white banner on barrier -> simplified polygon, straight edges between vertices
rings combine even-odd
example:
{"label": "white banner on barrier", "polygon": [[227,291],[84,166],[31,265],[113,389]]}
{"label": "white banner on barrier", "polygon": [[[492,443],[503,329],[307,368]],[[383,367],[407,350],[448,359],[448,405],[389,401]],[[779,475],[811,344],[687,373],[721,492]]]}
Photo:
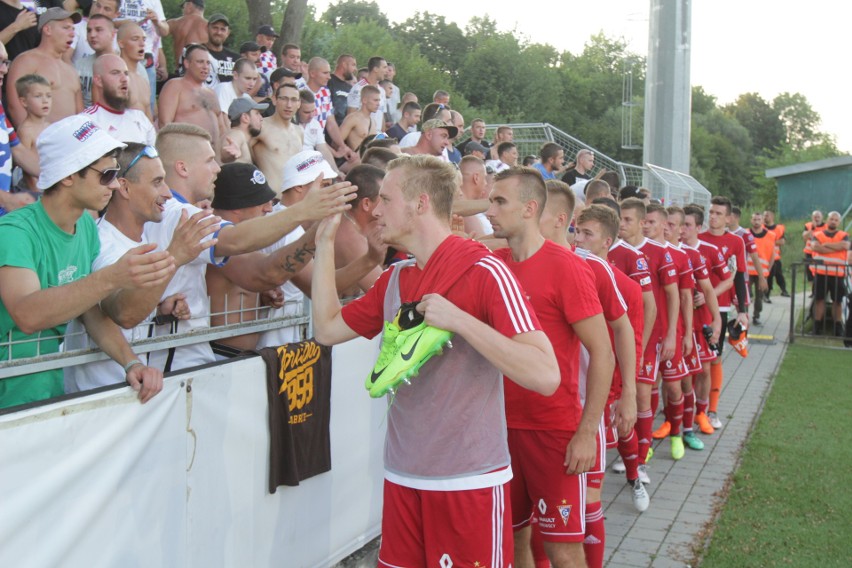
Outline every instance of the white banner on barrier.
{"label": "white banner on barrier", "polygon": [[370,399],[362,385],[374,361],[378,343],[358,340],[334,348],[333,363],[331,436],[332,470],[302,482],[298,487],[280,487],[274,496],[267,493],[269,446],[264,363],[257,357],[168,378],[162,393],[143,407],[128,388],[101,393],[0,417],[0,566],[30,567],[81,566],[204,566],[253,566],[320,567],[339,560],[379,534],[385,402]]}

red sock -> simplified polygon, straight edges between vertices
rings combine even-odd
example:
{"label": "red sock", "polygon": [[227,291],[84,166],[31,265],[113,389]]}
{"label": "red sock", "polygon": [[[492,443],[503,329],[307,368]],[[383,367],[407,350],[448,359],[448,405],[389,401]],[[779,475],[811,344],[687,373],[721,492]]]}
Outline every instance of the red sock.
{"label": "red sock", "polygon": [[651,391],[651,410],[652,416],[656,416],[659,406],[659,399],[660,401],[659,389],[655,385]]}
{"label": "red sock", "polygon": [[722,364],[717,364],[715,365],[711,365],[711,388],[709,398],[709,412],[717,412],[718,405],[723,381],[723,368]]}
{"label": "red sock", "polygon": [[602,568],[605,551],[605,522],[601,502],[587,503],[585,510],[585,522],[586,526],[585,537],[583,544],[587,564],[588,568]]}
{"label": "red sock", "polygon": [[695,402],[694,390],[684,394],[683,423],[683,431],[692,431],[694,422]]}
{"label": "red sock", "polygon": [[639,458],[639,464],[645,464],[650,446],[651,442],[653,427],[653,415],[651,410],[646,410],[637,412],[637,419],[635,427],[636,434],[638,438]]}
{"label": "red sock", "polygon": [[545,552],[541,535],[536,524],[536,526],[532,526],[530,544],[536,568],[550,568],[550,562]]}
{"label": "red sock", "polygon": [[708,400],[700,400],[696,399],[696,414],[702,414],[702,413],[706,414],[708,406]]}
{"label": "red sock", "polygon": [[626,471],[625,473],[628,480],[632,481],[638,478],[638,458],[639,450],[638,437],[635,432],[635,430],[631,430],[629,436],[625,439],[619,439],[618,444],[618,450],[619,454],[622,458]]}
{"label": "red sock", "polygon": [[666,417],[671,425],[670,435],[676,435],[680,434],[680,430],[683,419],[684,407],[684,398],[682,395],[678,401],[670,401],[666,406]]}

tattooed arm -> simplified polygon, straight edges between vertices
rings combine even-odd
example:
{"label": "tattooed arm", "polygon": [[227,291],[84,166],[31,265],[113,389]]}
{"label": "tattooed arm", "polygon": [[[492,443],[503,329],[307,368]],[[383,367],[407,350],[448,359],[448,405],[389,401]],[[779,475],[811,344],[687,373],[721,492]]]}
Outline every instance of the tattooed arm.
{"label": "tattooed arm", "polygon": [[299,239],[268,255],[259,252],[249,253],[231,257],[225,265],[219,269],[226,278],[238,286],[248,291],[261,292],[280,286],[291,279],[308,264],[313,258],[315,247],[314,241],[316,229],[312,227]]}

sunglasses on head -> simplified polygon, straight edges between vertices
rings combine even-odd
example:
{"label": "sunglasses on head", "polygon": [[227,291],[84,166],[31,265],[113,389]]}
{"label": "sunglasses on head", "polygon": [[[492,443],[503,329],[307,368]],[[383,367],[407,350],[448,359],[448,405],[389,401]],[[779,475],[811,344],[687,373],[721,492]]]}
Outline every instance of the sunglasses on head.
{"label": "sunglasses on head", "polygon": [[159,155],[155,147],[149,146],[145,146],[135,156],[124,170],[123,177],[125,177],[132,167],[144,156],[151,159],[158,158]]}

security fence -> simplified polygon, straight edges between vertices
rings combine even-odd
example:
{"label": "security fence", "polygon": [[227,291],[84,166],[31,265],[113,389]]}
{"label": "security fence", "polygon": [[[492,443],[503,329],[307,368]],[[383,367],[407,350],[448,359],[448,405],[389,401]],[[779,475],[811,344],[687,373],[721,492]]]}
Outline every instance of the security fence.
{"label": "security fence", "polygon": [[791,304],[789,334],[789,340],[792,344],[797,337],[819,337],[830,342],[841,342],[847,347],[852,347],[852,264],[829,264],[819,261],[809,261],[792,264],[791,270]]}
{"label": "security fence", "polygon": [[[591,150],[595,155],[595,175],[602,169],[617,172],[623,185],[634,185],[648,188],[653,198],[659,199],[665,205],[685,205],[693,202],[708,209],[712,193],[690,175],[650,164],[642,166],[621,162],[612,158],[586,143],[547,123],[508,124],[513,130],[514,140],[520,156],[529,155],[538,155],[541,145],[546,142],[555,142],[564,149],[566,161],[574,160],[578,152],[583,149]],[[492,139],[496,133],[497,126],[487,127],[486,138]]]}

